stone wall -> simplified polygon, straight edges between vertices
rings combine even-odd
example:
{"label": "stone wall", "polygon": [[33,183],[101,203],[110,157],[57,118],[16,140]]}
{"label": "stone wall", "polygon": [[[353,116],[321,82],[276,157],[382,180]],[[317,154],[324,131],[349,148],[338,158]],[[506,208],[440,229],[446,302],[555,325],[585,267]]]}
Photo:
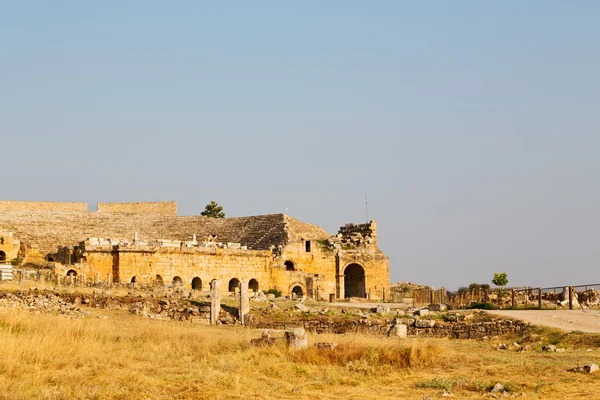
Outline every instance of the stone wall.
{"label": "stone wall", "polygon": [[87,203],[83,202],[45,202],[23,201],[0,201],[0,211],[42,211],[65,212],[88,212]]}
{"label": "stone wall", "polygon": [[20,241],[13,236],[13,233],[5,230],[0,230],[0,263],[10,262],[15,259],[19,256],[20,245]]}
{"label": "stone wall", "polygon": [[[515,320],[505,320],[501,319],[496,321],[471,323],[467,322],[446,322],[423,320],[430,323],[422,325],[434,325],[421,327],[416,326],[413,319],[407,330],[408,336],[418,336],[460,339],[478,339],[509,334],[523,334],[529,331],[530,325],[526,322]],[[253,327],[261,329],[272,329],[283,330],[300,326],[304,327],[307,331],[318,334],[327,333],[341,334],[354,333],[381,335],[389,335],[394,323],[381,320],[372,320],[368,319],[349,321],[337,321],[327,318],[317,318],[315,319],[294,321],[249,323]]]}
{"label": "stone wall", "polygon": [[121,213],[144,214],[157,214],[171,216],[177,216],[177,207],[176,202],[173,201],[169,202],[122,202],[98,203],[98,212],[109,213]]}

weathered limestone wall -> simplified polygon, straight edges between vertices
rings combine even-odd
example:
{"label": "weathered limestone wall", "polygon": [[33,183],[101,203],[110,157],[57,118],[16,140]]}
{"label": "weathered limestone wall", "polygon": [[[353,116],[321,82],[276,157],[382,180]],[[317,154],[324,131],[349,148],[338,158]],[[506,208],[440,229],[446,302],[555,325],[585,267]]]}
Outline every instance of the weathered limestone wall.
{"label": "weathered limestone wall", "polygon": [[87,212],[87,203],[83,202],[45,202],[23,201],[0,201],[0,210],[5,211],[47,211],[70,212]]}
{"label": "weathered limestone wall", "polygon": [[353,264],[357,264],[364,268],[365,274],[365,297],[375,300],[382,300],[385,295],[389,300],[390,290],[389,258],[382,253],[364,252],[358,252],[350,251],[339,254],[338,261],[339,281],[338,294],[339,298],[346,298],[345,287],[347,276],[347,268]]}
{"label": "weathered limestone wall", "polygon": [[179,278],[185,288],[191,288],[192,280],[197,277],[201,279],[202,285],[202,290],[208,290],[209,282],[213,279],[220,279],[221,291],[228,293],[230,279],[246,280],[257,279],[259,290],[266,290],[271,287],[270,268],[273,256],[267,251],[259,251],[220,249],[210,249],[205,250],[188,248],[166,248],[139,246],[132,246],[116,251],[109,248],[95,249],[85,253],[86,260],[83,272],[92,277],[95,272],[100,272],[101,278],[105,278],[108,273],[112,273],[113,279],[125,283],[131,282],[134,276],[136,283],[154,284],[157,280],[157,276],[161,277],[163,283],[167,285],[173,284],[175,277]]}
{"label": "weathered limestone wall", "polygon": [[3,230],[0,230],[0,263],[9,262],[14,259],[18,257],[19,253],[20,245],[20,241],[15,238],[11,232]]}
{"label": "weathered limestone wall", "polygon": [[176,202],[173,201],[169,202],[122,202],[98,203],[98,212],[109,213],[120,213],[143,214],[156,214],[170,216],[177,216],[177,207]]}
{"label": "weathered limestone wall", "polygon": [[[334,253],[330,251],[325,251],[317,241],[311,241],[310,252],[307,251],[305,242],[289,244],[284,247],[280,256],[275,259],[273,263],[272,282],[272,287],[281,291],[286,295],[290,294],[295,286],[300,286],[304,295],[313,298],[328,299],[329,294],[336,294],[336,259]],[[293,270],[288,269],[286,262],[293,264]]]}

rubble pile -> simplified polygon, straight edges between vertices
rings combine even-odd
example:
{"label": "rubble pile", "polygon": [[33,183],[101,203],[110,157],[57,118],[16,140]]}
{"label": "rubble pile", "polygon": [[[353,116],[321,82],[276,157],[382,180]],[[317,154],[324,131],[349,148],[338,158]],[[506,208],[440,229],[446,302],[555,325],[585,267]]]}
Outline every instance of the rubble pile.
{"label": "rubble pile", "polygon": [[91,314],[81,309],[76,302],[71,302],[64,300],[58,296],[50,293],[38,293],[19,296],[9,293],[0,293],[0,307],[10,308],[13,309],[27,311],[37,314],[48,314],[63,315],[75,319],[82,318]]}

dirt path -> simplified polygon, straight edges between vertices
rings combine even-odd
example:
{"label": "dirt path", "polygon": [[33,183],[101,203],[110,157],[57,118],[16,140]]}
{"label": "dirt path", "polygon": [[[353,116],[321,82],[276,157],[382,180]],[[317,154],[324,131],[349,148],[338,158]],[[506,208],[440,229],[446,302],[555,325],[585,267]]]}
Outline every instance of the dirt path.
{"label": "dirt path", "polygon": [[600,311],[596,310],[527,310],[496,310],[487,312],[497,315],[502,315],[528,322],[534,325],[538,325],[559,328],[568,331],[574,331],[593,332],[600,333]]}

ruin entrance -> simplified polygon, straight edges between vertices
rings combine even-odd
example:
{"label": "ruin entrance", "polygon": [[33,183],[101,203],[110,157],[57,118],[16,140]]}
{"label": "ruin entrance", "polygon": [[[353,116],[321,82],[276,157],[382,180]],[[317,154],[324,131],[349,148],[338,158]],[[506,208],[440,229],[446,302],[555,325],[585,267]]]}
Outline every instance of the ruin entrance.
{"label": "ruin entrance", "polygon": [[202,289],[202,282],[200,278],[198,277],[194,277],[191,284],[193,290],[201,291]]}
{"label": "ruin entrance", "polygon": [[161,276],[157,274],[155,280],[155,285],[162,286],[163,284],[163,280]]}
{"label": "ruin entrance", "polygon": [[233,278],[229,281],[228,290],[230,292],[236,292],[236,291],[239,287],[239,281],[237,278]]}
{"label": "ruin entrance", "polygon": [[355,297],[366,298],[366,288],[365,271],[363,267],[358,264],[354,263],[347,266],[344,272],[344,288],[345,298]]}
{"label": "ruin entrance", "polygon": [[4,251],[0,251],[0,261],[6,261],[6,253]]}
{"label": "ruin entrance", "polygon": [[175,276],[172,281],[172,285],[175,286],[182,286],[183,282],[181,277],[177,276]]}
{"label": "ruin entrance", "polygon": [[66,275],[68,276],[71,276],[76,277],[78,275],[76,271],[72,269],[70,271],[69,269]]}
{"label": "ruin entrance", "polygon": [[304,294],[303,290],[301,286],[297,285],[298,286],[294,286],[292,290],[292,298],[300,298],[304,296]]}
{"label": "ruin entrance", "polygon": [[257,292],[259,289],[259,284],[257,280],[255,279],[251,279],[248,284],[249,289],[254,292]]}
{"label": "ruin entrance", "polygon": [[136,283],[136,278],[134,275],[131,279],[131,283]]}

